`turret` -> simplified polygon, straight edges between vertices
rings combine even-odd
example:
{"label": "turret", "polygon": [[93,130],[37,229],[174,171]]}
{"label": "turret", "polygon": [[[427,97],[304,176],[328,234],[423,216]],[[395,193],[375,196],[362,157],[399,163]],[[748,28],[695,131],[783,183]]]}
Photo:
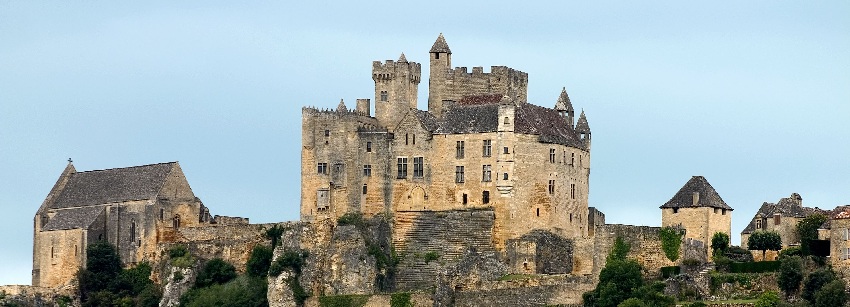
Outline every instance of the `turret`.
{"label": "turret", "polygon": [[558,112],[565,120],[569,127],[573,127],[574,114],[574,110],[570,100],[566,91],[564,87],[555,105],[554,109],[558,111]]}
{"label": "turret", "polygon": [[442,94],[445,88],[447,76],[451,68],[451,50],[441,32],[430,50],[430,66],[429,87],[428,110],[430,113],[439,118],[443,115],[443,99]]}
{"label": "turret", "polygon": [[408,61],[403,53],[402,53],[397,61],[388,60],[383,63],[379,61],[373,61],[373,67],[372,76],[375,83],[375,115],[380,125],[391,128],[395,126],[408,111],[417,107],[418,85],[421,79],[421,64]]}
{"label": "turret", "polygon": [[582,110],[580,117],[575,127],[576,132],[579,133],[581,140],[589,150],[591,146],[591,133],[588,122],[585,115],[584,111]]}

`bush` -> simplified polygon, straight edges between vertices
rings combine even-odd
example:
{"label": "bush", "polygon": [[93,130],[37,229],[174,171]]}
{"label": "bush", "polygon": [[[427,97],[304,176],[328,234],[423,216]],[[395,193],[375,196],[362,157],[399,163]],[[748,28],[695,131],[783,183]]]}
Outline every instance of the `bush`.
{"label": "bush", "polygon": [[802,256],[802,251],[800,247],[791,247],[784,249],[779,252],[778,257],[780,260],[785,257],[794,256]]}
{"label": "bush", "polygon": [[187,292],[180,298],[181,306],[195,307],[216,306],[242,307],[253,306],[268,306],[267,295],[267,290],[268,286],[265,278],[241,276],[223,284],[213,284],[208,287],[200,288],[194,288]]}
{"label": "bush", "polygon": [[236,277],[236,272],[234,266],[219,258],[215,258],[206,263],[196,279],[195,286],[198,288],[206,287],[217,284],[224,284]]}
{"label": "bush", "polygon": [[802,259],[798,256],[787,256],[780,259],[780,272],[777,283],[780,289],[788,296],[789,296],[797,292],[803,279]]}
{"label": "bush", "polygon": [[265,236],[266,238],[271,240],[271,249],[273,249],[280,245],[280,238],[283,233],[284,230],[285,229],[277,225],[275,225],[266,231]]}
{"label": "bush", "polygon": [[429,251],[431,252],[427,252],[424,256],[424,260],[426,263],[426,264],[430,262],[431,261],[437,260],[439,258],[439,254],[438,253],[434,251]]}
{"label": "bush", "polygon": [[253,250],[246,264],[246,272],[249,276],[258,277],[264,277],[268,275],[269,270],[271,263],[273,255],[272,249],[266,246],[260,245],[256,245]]}
{"label": "bush", "polygon": [[781,302],[780,298],[776,292],[769,291],[765,292],[759,297],[754,306],[757,307],[774,307],[778,306]]}
{"label": "bush", "polygon": [[825,284],[816,294],[815,297],[814,307],[822,307],[845,306],[847,299],[847,295],[845,291],[845,284],[842,280],[838,279]]}
{"label": "bush", "polygon": [[630,298],[617,305],[617,307],[649,307],[644,302],[637,298]]}
{"label": "bush", "polygon": [[307,258],[307,253],[305,252],[286,251],[272,263],[269,270],[269,274],[272,276],[277,276],[281,274],[283,270],[288,268],[293,270],[294,274],[300,274],[302,266],[305,262],[305,258]]}
{"label": "bush", "polygon": [[183,245],[175,245],[169,249],[170,264],[174,267],[182,268],[186,268],[190,267],[194,264],[194,260],[189,252],[187,247]]}
{"label": "bush", "polygon": [[730,263],[729,270],[730,273],[755,273],[774,272],[779,270],[780,262],[778,261],[762,261],[758,262],[734,262]]}
{"label": "bush", "polygon": [[169,258],[172,259],[183,257],[189,254],[188,248],[184,245],[175,245],[170,248],[168,252],[169,254]]}
{"label": "bush", "polygon": [[701,260],[690,258],[686,259],[683,259],[682,261],[682,265],[691,266],[696,266],[701,264],[703,262],[699,261]]}
{"label": "bush", "polygon": [[695,302],[689,305],[687,306],[689,307],[707,307],[707,305],[703,302]]}
{"label": "bush", "polygon": [[815,271],[808,275],[806,279],[803,287],[802,298],[809,302],[813,304],[816,302],[815,297],[816,293],[825,285],[831,282],[836,279],[834,274],[831,269],[820,269]]}
{"label": "bush", "polygon": [[364,226],[364,222],[362,214],[358,213],[347,213],[342,216],[338,218],[337,223],[339,226],[346,225],[353,225],[358,228],[362,228]]}
{"label": "bush", "polygon": [[407,292],[398,292],[393,294],[392,293],[390,303],[391,301],[391,307],[414,307],[413,303],[411,301],[411,294]]}

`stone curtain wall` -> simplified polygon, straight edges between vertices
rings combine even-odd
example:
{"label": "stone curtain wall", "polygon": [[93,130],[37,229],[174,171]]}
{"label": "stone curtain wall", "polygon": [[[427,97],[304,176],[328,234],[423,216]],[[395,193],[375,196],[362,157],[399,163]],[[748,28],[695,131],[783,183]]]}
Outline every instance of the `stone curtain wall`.
{"label": "stone curtain wall", "polygon": [[551,305],[580,306],[583,293],[592,290],[595,286],[595,280],[589,276],[556,275],[543,278],[483,282],[478,289],[470,290],[462,290],[454,292],[454,300],[455,306],[536,306]]}
{"label": "stone curtain wall", "polygon": [[[617,237],[622,237],[625,242],[629,243],[631,248],[628,254],[628,258],[637,260],[643,267],[645,274],[649,276],[658,276],[660,267],[676,265],[668,259],[667,259],[661,247],[661,241],[659,235],[661,227],[638,226],[615,224],[606,224],[596,228],[595,232],[594,249],[594,270],[593,275],[598,276],[599,272],[605,265],[606,257],[610,252],[614,242]],[[682,257],[683,253],[680,253],[680,261]]]}

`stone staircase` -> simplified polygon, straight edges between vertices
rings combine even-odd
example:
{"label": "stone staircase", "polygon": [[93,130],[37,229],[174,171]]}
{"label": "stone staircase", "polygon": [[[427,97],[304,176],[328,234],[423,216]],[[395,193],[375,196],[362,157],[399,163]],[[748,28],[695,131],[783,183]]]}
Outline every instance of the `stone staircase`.
{"label": "stone staircase", "polygon": [[[433,286],[438,273],[443,269],[454,266],[471,246],[480,252],[494,252],[493,237],[494,212],[489,210],[476,210],[474,211],[418,211],[396,212],[394,218],[394,225],[393,246],[398,254],[404,257],[402,261],[398,266],[396,276],[396,288],[400,290],[423,289]],[[426,258],[429,253],[437,256],[437,260],[431,259],[426,263]]]}

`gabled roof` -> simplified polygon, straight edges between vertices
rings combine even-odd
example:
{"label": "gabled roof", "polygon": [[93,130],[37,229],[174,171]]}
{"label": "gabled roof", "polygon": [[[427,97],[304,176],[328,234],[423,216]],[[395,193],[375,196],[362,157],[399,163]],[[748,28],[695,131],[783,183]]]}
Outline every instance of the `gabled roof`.
{"label": "gabled roof", "polygon": [[814,214],[822,214],[828,217],[833,214],[829,211],[820,209],[816,207],[814,208],[802,206],[801,201],[798,194],[794,193],[788,198],[782,198],[776,203],[764,202],[748,225],[744,229],[741,233],[746,234],[754,232],[755,230],[756,219],[761,218],[772,218],[775,214],[779,214],[783,217],[804,218]]}
{"label": "gabled roof", "polygon": [[442,34],[441,32],[433,45],[430,51],[430,53],[446,53],[451,54],[451,51],[445,39]]}
{"label": "gabled roof", "polygon": [[56,214],[43,226],[42,230],[47,231],[55,230],[78,229],[88,229],[91,225],[100,215],[105,210],[105,206],[91,206],[85,207],[57,210]]}
{"label": "gabled roof", "polygon": [[431,113],[423,110],[413,109],[412,111],[421,124],[424,129],[432,133],[437,130],[438,125],[437,120]]}
{"label": "gabled roof", "polygon": [[176,166],[177,162],[164,163],[130,167],[73,173],[61,193],[49,207],[54,209],[63,208],[88,206],[134,200],[153,199],[162,188],[168,176]]}
{"label": "gabled roof", "polygon": [[[720,196],[716,191],[703,176],[693,176],[669,201],[659,208],[685,208],[708,207],[718,208],[730,210],[734,210],[724,202]],[[698,202],[694,203],[694,193],[699,193]]]}

